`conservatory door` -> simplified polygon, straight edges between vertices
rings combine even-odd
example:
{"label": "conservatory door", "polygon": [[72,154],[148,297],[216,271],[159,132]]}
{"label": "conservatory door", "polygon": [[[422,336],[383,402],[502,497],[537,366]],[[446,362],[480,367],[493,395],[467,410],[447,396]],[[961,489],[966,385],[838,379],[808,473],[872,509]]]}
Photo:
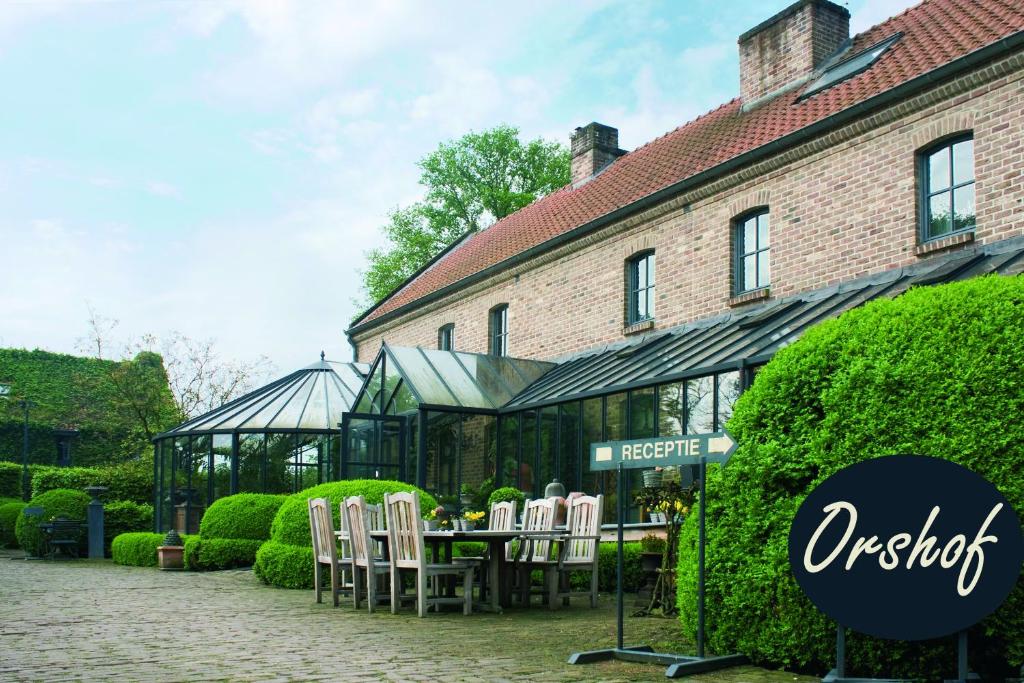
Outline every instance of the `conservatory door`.
{"label": "conservatory door", "polygon": [[403,417],[385,417],[355,413],[343,415],[342,430],[343,434],[342,479],[379,479],[406,480],[405,463],[407,420]]}

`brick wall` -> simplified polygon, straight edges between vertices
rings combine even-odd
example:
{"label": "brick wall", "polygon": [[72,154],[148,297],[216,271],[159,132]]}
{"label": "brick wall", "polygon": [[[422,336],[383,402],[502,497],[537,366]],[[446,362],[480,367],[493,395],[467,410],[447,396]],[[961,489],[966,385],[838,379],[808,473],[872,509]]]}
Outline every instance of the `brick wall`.
{"label": "brick wall", "polygon": [[731,219],[757,206],[769,206],[771,226],[771,297],[781,297],[918,261],[916,151],[938,139],[968,129],[975,133],[977,242],[989,242],[1024,234],[1024,56],[1017,55],[823,137],[674,199],[497,276],[357,336],[359,361],[373,360],[382,340],[394,345],[436,347],[438,327],[454,322],[456,350],[486,352],[488,311],[498,303],[509,303],[509,352],[512,356],[548,359],[625,338],[623,264],[631,255],[648,248],[656,249],[656,330],[730,310],[732,264]]}

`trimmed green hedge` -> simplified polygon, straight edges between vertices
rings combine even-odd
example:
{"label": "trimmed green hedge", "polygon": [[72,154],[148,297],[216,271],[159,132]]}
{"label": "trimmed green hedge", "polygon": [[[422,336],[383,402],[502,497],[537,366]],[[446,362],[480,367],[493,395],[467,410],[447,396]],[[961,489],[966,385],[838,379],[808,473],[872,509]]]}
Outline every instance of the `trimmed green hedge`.
{"label": "trimmed green hedge", "polygon": [[492,492],[489,497],[487,503],[487,510],[488,514],[491,506],[497,502],[516,501],[516,506],[517,514],[521,514],[523,510],[525,499],[525,493],[514,487],[501,487]]}
{"label": "trimmed green hedge", "polygon": [[[740,398],[728,426],[740,445],[726,469],[712,468],[708,483],[707,630],[709,650],[720,652],[742,652],[757,664],[826,672],[834,658],[835,626],[802,594],[791,573],[787,554],[788,530],[799,504],[816,485],[843,467],[868,458],[901,453],[916,453],[948,458],[980,474],[996,485],[1018,511],[1024,510],[1024,396],[1024,277],[990,276],[942,286],[916,288],[895,299],[876,301],[815,327],[760,370],[752,387]],[[852,632],[847,638],[847,659],[854,675],[940,678],[955,670],[954,638],[918,643],[883,641]],[[1024,581],[1023,577],[1002,607],[970,632],[970,662],[985,680],[1002,679],[1024,661]],[[695,631],[696,515],[688,517],[680,543],[679,604],[684,630],[692,637]]]}
{"label": "trimmed green hedge", "polygon": [[[598,566],[598,583],[599,591],[606,592],[615,592],[617,582],[617,542],[604,542],[599,545]],[[640,547],[640,542],[625,542],[623,546],[624,570],[623,590],[627,592],[635,592],[644,584],[644,574],[641,566]],[[570,581],[574,591],[590,590],[590,574],[583,572],[573,572],[570,576]]]}
{"label": "trimmed green hedge", "polygon": [[22,499],[21,483],[22,471],[22,467],[16,463],[0,461],[0,496],[7,498],[11,498]]}
{"label": "trimmed green hedge", "polygon": [[[157,548],[162,545],[165,534],[146,532],[132,532],[118,535],[113,540],[111,545],[113,562],[117,564],[129,566],[152,567],[157,567]],[[186,545],[196,536],[182,535],[183,540]]]}
{"label": "trimmed green hedge", "polygon": [[257,551],[264,541],[256,539],[210,538],[194,536],[185,542],[184,559],[186,569],[194,571],[217,570],[251,566],[254,564]]}
{"label": "trimmed green hedge", "polygon": [[21,511],[27,504],[17,501],[0,504],[0,547],[12,547],[16,545],[17,541],[15,532],[16,528],[16,523]]}
{"label": "trimmed green hedge", "polygon": [[313,561],[307,501],[311,498],[326,497],[330,502],[335,528],[339,528],[339,506],[344,498],[363,494],[369,504],[381,504],[385,493],[417,491],[420,496],[421,512],[426,513],[437,506],[436,498],[411,484],[389,480],[348,480],[322,484],[289,496],[279,509],[271,527],[271,539],[260,546],[255,559],[254,572],[265,583],[286,588],[313,588]]}
{"label": "trimmed green hedge", "polygon": [[[83,492],[65,489],[58,489],[33,497],[27,507],[39,507],[44,510],[40,518],[26,518],[23,513],[19,514],[16,523],[16,536],[20,547],[31,554],[40,556],[45,550],[45,539],[37,524],[59,517],[85,522],[87,506],[91,498]],[[78,551],[84,552],[86,548],[86,534],[82,532]]]}
{"label": "trimmed green hedge", "polygon": [[110,554],[112,541],[117,536],[125,533],[147,531],[153,528],[154,511],[152,505],[145,504],[141,505],[130,501],[113,501],[104,505],[104,543],[105,553]]}
{"label": "trimmed green hedge", "polygon": [[217,499],[205,512],[200,525],[200,536],[204,539],[220,538],[230,539],[268,540],[271,535],[271,526],[278,511],[289,496],[265,494],[242,493]]}
{"label": "trimmed green hedge", "polygon": [[139,461],[107,467],[96,467],[40,468],[32,478],[32,495],[36,496],[47,491],[57,489],[69,489],[82,490],[90,486],[104,486],[108,488],[101,498],[107,501],[131,501],[138,504],[151,504],[153,500],[153,475],[152,462]]}

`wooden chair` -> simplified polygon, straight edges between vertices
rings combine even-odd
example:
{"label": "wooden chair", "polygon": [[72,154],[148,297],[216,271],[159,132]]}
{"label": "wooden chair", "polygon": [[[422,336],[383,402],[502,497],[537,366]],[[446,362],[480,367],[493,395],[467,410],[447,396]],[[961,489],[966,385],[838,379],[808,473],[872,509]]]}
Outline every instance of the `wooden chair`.
{"label": "wooden chair", "polygon": [[[603,495],[580,497],[570,500],[567,515],[567,526],[568,536],[561,541],[557,560],[544,562],[537,561],[543,567],[549,607],[555,610],[560,597],[563,605],[568,606],[570,597],[589,595],[591,607],[597,607],[598,585],[598,569],[600,530],[603,508]],[[573,592],[571,588],[570,573],[576,571],[590,571],[591,578],[589,591]]]}
{"label": "wooden chair", "polygon": [[[496,502],[491,505],[488,521],[488,530],[511,531],[515,529],[517,509],[516,501],[506,501],[502,502]],[[483,600],[487,590],[487,580],[488,572],[484,569],[492,560],[488,555],[482,556],[465,556],[454,558],[452,562],[465,563],[472,563],[480,567],[479,578],[480,591],[478,596]],[[505,555],[504,561],[509,562],[513,560],[513,542],[507,542],[504,549]]]}
{"label": "wooden chair", "polygon": [[351,558],[339,554],[333,526],[333,521],[328,500],[324,498],[308,499],[308,506],[314,558],[314,589],[317,604],[322,602],[322,569],[324,564],[330,567],[331,591],[335,608],[339,605],[339,595],[344,587],[341,577],[342,570],[351,570]]}
{"label": "wooden chair", "polygon": [[[464,615],[472,614],[472,586],[475,564],[428,563],[426,559],[418,493],[385,493],[384,504],[390,552],[391,590],[392,613],[397,613],[401,597],[401,574],[403,570],[415,572],[417,609],[420,617],[425,617],[429,607],[444,604],[463,604]],[[437,595],[437,577],[454,575],[463,577],[464,597],[441,597]],[[428,583],[431,578],[435,579],[435,594],[428,597]]]}
{"label": "wooden chair", "polygon": [[[518,578],[520,600],[524,605],[529,603],[532,570],[538,566],[543,566],[550,561],[551,538],[532,538],[524,537],[515,560],[515,572]],[[524,507],[522,531],[554,531],[556,517],[556,510],[558,502],[556,498],[527,500]]]}
{"label": "wooden chair", "polygon": [[358,609],[361,605],[361,600],[363,591],[362,580],[364,574],[366,579],[365,588],[369,612],[374,612],[377,604],[387,597],[385,590],[378,591],[378,579],[390,575],[390,567],[388,562],[378,558],[374,549],[374,543],[370,535],[370,517],[367,505],[363,496],[345,498],[344,504],[352,552],[352,589],[354,606]]}

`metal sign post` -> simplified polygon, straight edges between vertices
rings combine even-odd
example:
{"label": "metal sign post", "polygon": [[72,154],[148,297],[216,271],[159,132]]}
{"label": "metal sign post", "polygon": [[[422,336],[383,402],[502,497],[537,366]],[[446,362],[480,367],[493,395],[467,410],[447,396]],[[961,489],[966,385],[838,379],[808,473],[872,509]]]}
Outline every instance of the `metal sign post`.
{"label": "metal sign post", "polygon": [[[610,659],[666,665],[666,677],[676,678],[743,664],[748,660],[742,655],[729,655],[705,658],[705,589],[706,504],[705,500],[706,468],[709,461],[725,465],[737,445],[728,433],[723,431],[717,433],[610,442],[593,444],[591,448],[590,471],[617,470],[617,635],[616,648],[573,653],[567,662],[571,664],[583,664]],[[698,548],[697,655],[691,656],[656,652],[648,645],[625,647],[623,630],[623,522],[625,515],[623,469],[642,469],[675,465],[697,465],[699,469],[700,495],[698,525]]]}

